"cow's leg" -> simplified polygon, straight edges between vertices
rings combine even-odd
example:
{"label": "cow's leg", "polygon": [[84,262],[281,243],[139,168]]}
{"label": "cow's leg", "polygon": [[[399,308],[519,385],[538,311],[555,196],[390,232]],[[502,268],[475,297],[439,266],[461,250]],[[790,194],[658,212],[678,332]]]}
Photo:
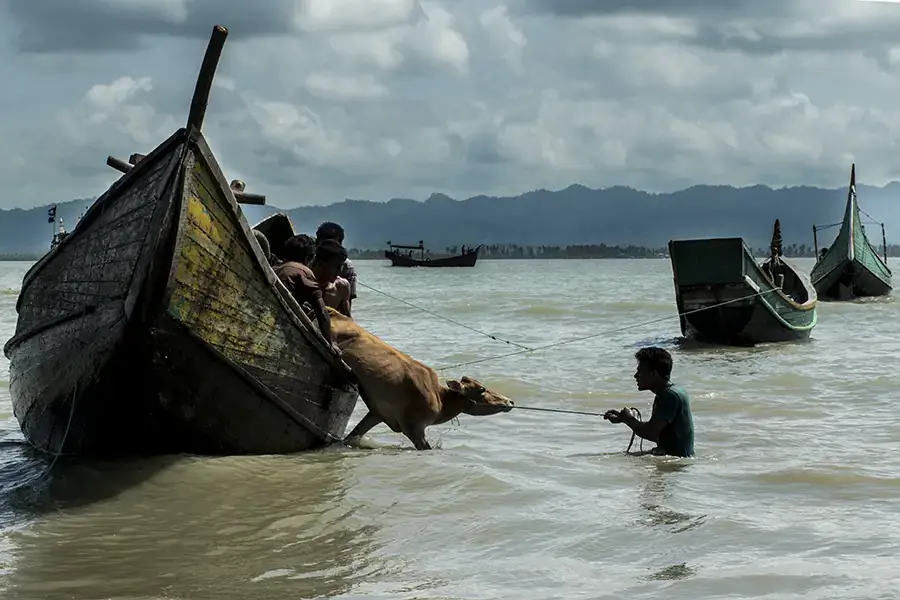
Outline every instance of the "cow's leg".
{"label": "cow's leg", "polygon": [[367,433],[383,420],[370,409],[365,415],[344,440],[361,437]]}
{"label": "cow's leg", "polygon": [[413,425],[404,427],[403,432],[410,440],[414,445],[417,450],[431,450],[431,446],[426,439],[425,434],[425,426]]}

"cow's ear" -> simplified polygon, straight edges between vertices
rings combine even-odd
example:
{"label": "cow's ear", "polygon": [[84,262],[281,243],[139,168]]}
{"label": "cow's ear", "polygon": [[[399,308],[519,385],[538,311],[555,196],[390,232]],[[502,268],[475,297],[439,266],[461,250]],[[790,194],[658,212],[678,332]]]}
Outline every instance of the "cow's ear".
{"label": "cow's ear", "polygon": [[455,380],[447,380],[446,384],[449,389],[453,391],[458,393],[462,393],[462,386],[459,381]]}

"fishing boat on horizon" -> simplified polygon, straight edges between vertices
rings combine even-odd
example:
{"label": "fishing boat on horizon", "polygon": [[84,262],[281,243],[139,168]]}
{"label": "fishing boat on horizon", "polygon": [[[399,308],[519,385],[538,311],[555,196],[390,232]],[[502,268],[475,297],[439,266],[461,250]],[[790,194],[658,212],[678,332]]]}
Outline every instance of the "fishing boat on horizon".
{"label": "fishing boat on horizon", "polygon": [[[359,395],[351,373],[271,269],[262,246],[243,215],[238,203],[265,204],[265,197],[244,192],[242,182],[228,184],[201,131],[215,70],[228,32],[224,27],[214,27],[197,79],[187,122],[147,155],[133,155],[127,163],[109,156],[106,163],[124,173],[87,211],[78,224],[25,274],[16,307],[18,314],[15,334],[3,347],[10,362],[9,389],[15,416],[29,444],[53,454],[103,455],[188,453],[209,455],[290,453],[317,448],[342,438]],[[286,236],[293,234],[291,224],[275,220],[262,224],[259,233]]]}
{"label": "fishing boat on horizon", "polygon": [[[463,247],[462,252],[456,255],[434,258],[427,257],[423,239],[419,241],[418,245],[395,245],[388,241],[389,250],[385,250],[384,257],[391,261],[391,266],[400,267],[474,267],[477,261],[479,252],[483,244],[473,248],[467,248]],[[413,251],[419,251],[419,258],[413,257]],[[406,255],[400,250],[407,250]]]}
{"label": "fishing boat on horizon", "polygon": [[795,265],[784,257],[780,221],[775,219],[769,257],[759,264],[748,246],[741,237],[704,239],[672,240],[668,245],[682,335],[689,339],[722,345],[749,346],[761,343],[807,340],[817,322],[817,294],[808,277]]}
{"label": "fishing boat on horizon", "polygon": [[[813,226],[814,246],[817,261],[811,272],[811,279],[820,297],[829,300],[848,300],[860,297],[875,297],[889,295],[892,291],[892,273],[887,264],[887,248],[884,224],[881,224],[883,247],[883,257],[879,255],[868,239],[860,217],[861,210],[858,204],[854,163],[851,167],[850,180],[844,216],[840,223],[821,226]],[[840,225],[840,230],[832,244],[819,250],[817,232]]]}

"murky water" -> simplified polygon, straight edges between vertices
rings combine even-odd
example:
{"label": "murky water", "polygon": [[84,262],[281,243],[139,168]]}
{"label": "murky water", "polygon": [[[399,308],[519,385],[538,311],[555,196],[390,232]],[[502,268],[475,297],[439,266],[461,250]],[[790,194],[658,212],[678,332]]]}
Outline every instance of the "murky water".
{"label": "murky water", "polygon": [[[382,261],[357,261],[361,282],[471,326],[530,347],[598,333],[603,334],[579,343],[452,370],[447,374],[475,376],[524,405],[594,411],[631,404],[649,413],[651,397],[633,389],[634,352],[642,345],[662,344],[675,354],[675,377],[691,394],[695,416],[697,458],[685,460],[622,456],[629,439],[626,428],[595,417],[519,411],[431,428],[428,437],[439,448],[421,454],[382,425],[371,431],[377,449],[335,449],[289,457],[218,458],[175,457],[115,464],[71,464],[60,459],[48,474],[48,460],[26,450],[9,404],[6,360],[0,360],[0,584],[4,598],[151,599],[401,598],[534,599],[559,598],[893,598],[896,593],[895,567],[900,549],[900,431],[897,357],[900,347],[900,303],[892,300],[822,304],[811,342],[745,349],[679,348],[670,267],[666,260],[483,261],[473,270],[392,270]],[[416,310],[361,286],[354,308],[357,320],[387,341],[436,367],[518,350]],[[28,264],[0,262],[0,342],[14,332],[16,293]],[[673,318],[621,331],[671,314]]]}

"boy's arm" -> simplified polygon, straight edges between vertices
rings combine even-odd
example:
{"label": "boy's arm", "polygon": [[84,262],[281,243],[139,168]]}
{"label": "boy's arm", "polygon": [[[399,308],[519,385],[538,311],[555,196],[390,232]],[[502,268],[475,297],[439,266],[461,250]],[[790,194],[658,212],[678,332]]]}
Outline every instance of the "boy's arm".
{"label": "boy's arm", "polygon": [[352,318],[351,311],[351,299],[350,284],[345,280],[346,283],[342,282],[340,286],[341,300],[338,309],[341,313],[350,318]]}
{"label": "boy's arm", "polygon": [[629,411],[622,410],[619,414],[622,420],[637,436],[659,444],[659,436],[663,428],[669,423],[673,421],[677,413],[680,400],[674,392],[666,390],[655,400],[653,413],[647,422],[640,421]]}

